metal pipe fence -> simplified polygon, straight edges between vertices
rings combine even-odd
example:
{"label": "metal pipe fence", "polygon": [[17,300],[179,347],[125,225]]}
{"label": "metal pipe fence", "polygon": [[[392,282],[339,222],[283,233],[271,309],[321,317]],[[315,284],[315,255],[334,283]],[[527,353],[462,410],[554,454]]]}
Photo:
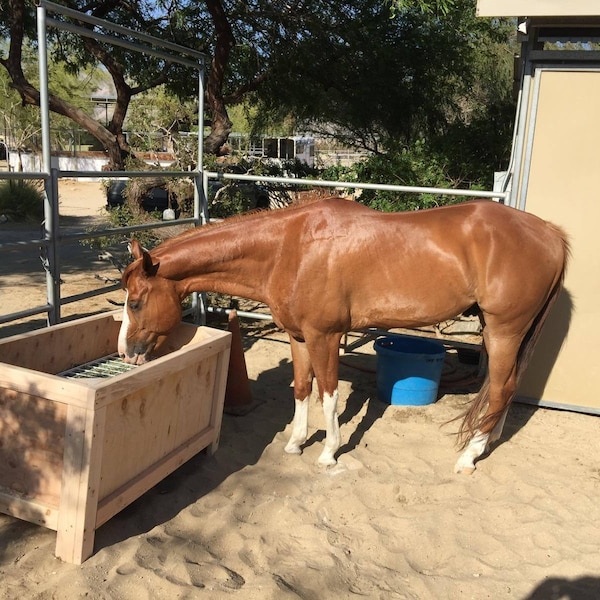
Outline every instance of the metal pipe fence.
{"label": "metal pipe fence", "polygon": [[[345,189],[372,190],[501,199],[508,199],[507,191],[488,191],[320,180],[211,172],[203,170],[203,135],[198,135],[198,169],[194,171],[167,171],[159,170],[102,172],[104,179],[139,178],[192,178],[194,185],[194,209],[192,217],[170,221],[85,232],[66,233],[59,227],[58,182],[61,178],[98,178],[98,171],[61,171],[51,167],[49,94],[48,89],[46,28],[50,26],[110,42],[140,52],[162,57],[198,69],[198,123],[203,123],[204,103],[204,56],[200,53],[78,12],[45,0],[39,0],[37,10],[40,82],[40,104],[42,127],[42,168],[40,172],[0,172],[0,179],[32,180],[36,179],[44,181],[45,191],[43,234],[40,238],[29,239],[16,242],[0,243],[0,253],[18,248],[37,247],[41,249],[46,268],[47,303],[10,314],[0,316],[0,325],[46,312],[49,326],[61,321],[60,309],[62,305],[109,293],[121,287],[116,285],[61,298],[60,282],[61,278],[60,246],[68,241],[81,241],[113,235],[118,235],[185,224],[198,225],[210,221],[207,194],[209,180],[223,180],[257,182],[272,186],[277,184]],[[125,42],[120,38],[75,26],[46,16],[46,10],[99,26],[103,29],[126,35],[143,43]],[[203,296],[194,293],[191,310],[197,320],[204,321],[206,312],[227,313],[228,309],[207,306]],[[246,318],[271,319],[269,314],[240,311],[239,315]],[[189,55],[193,60],[181,58]]]}
{"label": "metal pipe fence", "polygon": [[[141,33],[45,0],[38,0],[36,9],[40,90],[41,135],[42,139],[41,168],[39,172],[0,172],[0,179],[43,180],[45,189],[43,231],[41,238],[0,244],[0,253],[19,247],[39,246],[42,250],[46,276],[47,303],[18,312],[0,316],[1,324],[40,314],[46,313],[49,326],[61,321],[60,311],[61,305],[110,291],[107,288],[61,299],[60,286],[60,245],[67,240],[80,240],[104,236],[114,232],[110,230],[69,234],[62,233],[59,225],[58,182],[61,177],[98,177],[98,173],[61,171],[51,168],[49,92],[48,88],[47,29],[51,27],[92,38],[137,52],[154,56],[198,70],[198,109],[199,123],[203,123],[204,113],[204,82],[205,56],[200,52]],[[201,169],[203,162],[203,135],[198,135],[198,171],[137,171],[105,172],[103,178],[134,177],[191,177],[194,181],[194,218],[179,221],[118,229],[119,233],[172,226],[187,222],[197,225],[208,220],[207,203],[203,185],[205,178]],[[47,13],[53,13],[82,22],[91,24],[111,33],[82,28],[66,21],[48,17]],[[194,306],[198,306],[198,299],[194,297]],[[118,37],[114,33],[129,38]]]}
{"label": "metal pipe fence", "polygon": [[[223,173],[204,171],[202,189],[208,189],[209,180],[247,181],[258,182],[267,185],[281,184],[300,187],[304,186],[343,189],[380,190],[396,192],[423,193],[480,198],[507,199],[509,192],[428,187],[336,181]],[[198,225],[200,221],[205,222],[209,220],[208,206],[201,220],[195,217],[155,223],[103,229],[92,232],[60,233],[57,238],[60,243],[73,240],[78,241],[103,237],[111,235],[118,235],[187,224]],[[111,178],[148,177],[190,177],[190,172],[162,171],[144,171],[128,172],[124,171],[106,173]],[[60,304],[64,305],[111,292],[119,289],[119,284],[67,297],[59,298]],[[49,304],[10,315],[0,316],[0,324],[21,318],[25,312],[30,316],[48,311],[53,307]],[[49,246],[50,239],[36,239],[19,242],[0,244],[0,251],[21,246]],[[98,171],[64,171],[55,173],[53,177],[87,178],[98,177]],[[192,311],[226,314],[231,310],[217,307],[195,305]],[[271,319],[271,315],[264,313],[238,311],[239,317],[253,319]],[[29,178],[32,174],[26,174],[21,178]],[[205,318],[203,313],[199,319]]]}

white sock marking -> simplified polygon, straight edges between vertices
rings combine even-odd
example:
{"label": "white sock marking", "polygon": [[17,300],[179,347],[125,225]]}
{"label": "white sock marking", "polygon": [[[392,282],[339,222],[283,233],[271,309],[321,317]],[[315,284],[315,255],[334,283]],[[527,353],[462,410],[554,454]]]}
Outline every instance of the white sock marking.
{"label": "white sock marking", "polygon": [[339,448],[341,444],[337,406],[339,395],[337,388],[332,395],[325,393],[323,399],[323,411],[326,429],[326,437],[325,446],[318,460],[319,464],[329,466],[336,464],[335,453]]}
{"label": "white sock marking", "polygon": [[464,451],[459,458],[455,466],[455,472],[458,473],[462,472],[471,473],[475,470],[474,461],[484,453],[488,444],[490,434],[484,433],[477,430]]}
{"label": "white sock marking", "polygon": [[128,293],[127,291],[123,311],[123,315],[122,322],[119,333],[118,338],[118,352],[121,357],[125,356],[126,354],[127,345],[126,338],[130,322],[127,310],[128,300]]}
{"label": "white sock marking", "polygon": [[308,417],[309,397],[302,400],[295,399],[295,410],[292,425],[292,434],[285,448],[285,452],[293,454],[302,454],[301,445],[305,443],[308,436]]}

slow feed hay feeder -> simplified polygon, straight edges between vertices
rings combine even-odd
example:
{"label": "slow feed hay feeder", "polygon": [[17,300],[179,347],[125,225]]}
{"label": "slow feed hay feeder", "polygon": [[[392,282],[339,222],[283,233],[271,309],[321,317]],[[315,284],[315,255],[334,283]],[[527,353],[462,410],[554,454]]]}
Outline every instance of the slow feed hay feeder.
{"label": "slow feed hay feeder", "polygon": [[229,359],[231,333],[181,322],[156,349],[156,359],[135,368],[124,363],[115,355],[122,311],[84,318],[0,341],[0,511],[57,531],[56,556],[67,562],[79,564],[92,554],[96,529],[200,451],[214,452],[218,445]]}
{"label": "slow feed hay feeder", "polygon": [[442,344],[433,340],[397,335],[390,335],[376,340],[374,346],[377,357],[377,392],[379,400],[392,405],[427,405],[436,401],[445,357],[445,350]]}

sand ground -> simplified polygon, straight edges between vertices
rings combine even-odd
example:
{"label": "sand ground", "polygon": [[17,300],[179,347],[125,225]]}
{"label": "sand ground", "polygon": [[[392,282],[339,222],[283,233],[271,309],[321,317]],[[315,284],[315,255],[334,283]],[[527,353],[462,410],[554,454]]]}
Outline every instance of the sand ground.
{"label": "sand ground", "polygon": [[[473,395],[451,384],[459,366],[454,360],[446,366],[444,392],[436,403],[425,407],[392,407],[375,398],[375,356],[370,341],[343,356],[340,378],[340,420],[343,443],[336,468],[324,469],[316,465],[324,437],[322,416],[315,398],[311,405],[309,438],[302,456],[285,455],[283,448],[289,436],[293,408],[289,344],[272,324],[257,326],[243,323],[243,340],[255,409],[244,416],[225,415],[219,450],[212,456],[201,453],[99,529],[93,556],[79,567],[54,558],[55,532],[0,514],[0,598],[65,599],[266,599],[299,598],[307,600],[357,598],[429,600],[453,599],[587,600],[600,598],[600,423],[597,417],[514,404],[501,440],[470,477],[453,475],[455,424],[446,425]],[[0,270],[2,313],[22,309],[33,293],[43,294],[32,263],[16,256]],[[62,182],[61,206],[66,218],[96,220],[103,201],[97,184]],[[115,272],[92,252],[64,272],[65,284],[77,289],[104,282],[90,275],[92,262],[107,275]],[[72,306],[73,316],[115,308],[103,297]],[[16,331],[13,325],[0,328],[0,337]],[[122,302],[121,291],[109,296]]]}

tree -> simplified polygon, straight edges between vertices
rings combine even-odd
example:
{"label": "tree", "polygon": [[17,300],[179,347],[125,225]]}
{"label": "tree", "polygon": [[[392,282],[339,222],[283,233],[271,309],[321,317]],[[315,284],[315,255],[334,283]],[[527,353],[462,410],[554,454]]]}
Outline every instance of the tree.
{"label": "tree", "polygon": [[[117,48],[111,48],[91,38],[81,38],[66,32],[51,31],[51,55],[54,60],[61,60],[75,72],[100,63],[113,80],[117,95],[114,112],[110,123],[104,125],[57,93],[49,94],[50,111],[67,117],[92,134],[104,147],[108,154],[110,168],[121,169],[131,150],[123,133],[123,126],[132,97],[178,78],[195,81],[194,77],[184,77],[177,67],[162,60],[145,57]],[[0,29],[10,40],[7,55],[0,57],[0,63],[9,73],[14,89],[20,94],[23,105],[40,106],[40,92],[23,71],[23,50],[25,42],[33,39],[34,16],[25,0],[9,0],[0,4]],[[212,130],[205,143],[207,152],[216,152],[226,140],[230,127],[221,92],[224,74],[233,40],[219,0],[208,0],[205,5],[214,25],[214,57],[207,81],[206,96],[212,116]],[[90,14],[142,30],[160,37],[180,42],[180,35],[173,34],[173,27],[181,17],[177,7],[163,10],[149,2],[118,3],[111,0],[101,1],[95,4]],[[185,38],[194,47],[207,45],[209,39]],[[71,8],[85,8],[81,2],[67,2]],[[173,87],[184,94],[190,90],[184,85]]]}
{"label": "tree", "polygon": [[[4,70],[0,70],[0,114],[2,114],[2,130],[10,146],[17,150],[20,158],[22,148],[28,147],[36,151],[40,150],[41,127],[39,110],[31,105],[23,105],[18,93],[13,89],[8,73]],[[72,105],[86,111],[90,110],[90,96],[103,80],[101,71],[95,70],[74,74],[67,69],[63,63],[55,62],[49,66],[49,85],[51,92],[67,95]],[[23,71],[28,80],[37,86],[38,80],[38,67],[37,58],[31,48],[25,48],[23,55]],[[53,141],[60,149],[66,142],[63,133],[72,131],[73,122],[58,114],[53,121]]]}
{"label": "tree", "polygon": [[452,8],[454,8],[455,4],[454,0],[392,0],[391,3],[392,11],[392,15],[411,9],[417,9],[423,13],[447,15]]}
{"label": "tree", "polygon": [[[313,22],[309,35],[298,37],[293,44],[287,44],[280,60],[271,67],[271,75],[256,97],[259,107],[256,125],[261,130],[267,122],[281,120],[285,114],[295,114],[297,125],[341,138],[347,143],[376,153],[408,145],[424,137],[443,136],[454,123],[467,121],[484,110],[488,102],[512,104],[512,56],[508,45],[513,29],[502,22],[476,19],[473,0],[453,0],[452,9],[444,16],[416,8],[403,10],[390,19],[386,7],[372,0],[355,0],[351,3],[338,3],[323,12],[328,16]],[[500,79],[494,84],[489,77],[492,73]]]}
{"label": "tree", "polygon": [[[172,0],[168,3],[139,0],[124,3],[113,0],[98,0],[90,5],[78,0],[65,0],[68,6],[88,11],[92,15],[204,52],[210,59],[205,94],[210,130],[205,140],[205,152],[219,154],[232,128],[227,108],[242,103],[256,107],[256,128],[274,119],[280,122],[293,114],[297,127],[319,125],[324,131],[353,140],[359,145],[377,151],[394,143],[404,144],[431,133],[441,134],[463,114],[470,88],[476,84],[474,70],[468,66],[487,39],[499,34],[500,28],[474,17],[474,0],[357,0],[333,2],[301,0],[293,5],[286,0],[253,0],[249,2],[210,0],[199,3],[188,0]],[[185,68],[154,57],[142,56],[119,47],[111,48],[95,40],[52,31],[50,56],[67,64],[74,72],[100,64],[113,81],[117,96],[113,117],[108,125],[102,124],[58,94],[50,95],[50,110],[68,117],[95,136],[107,150],[111,168],[122,168],[130,150],[122,130],[132,98],[162,85],[183,101],[194,97],[196,81]],[[22,47],[27,35],[33,36],[33,14],[24,0],[5,0],[0,6],[0,29],[11,40],[7,55],[0,58],[24,104],[37,105],[40,93],[22,71]],[[202,134],[204,122],[196,125]]]}

